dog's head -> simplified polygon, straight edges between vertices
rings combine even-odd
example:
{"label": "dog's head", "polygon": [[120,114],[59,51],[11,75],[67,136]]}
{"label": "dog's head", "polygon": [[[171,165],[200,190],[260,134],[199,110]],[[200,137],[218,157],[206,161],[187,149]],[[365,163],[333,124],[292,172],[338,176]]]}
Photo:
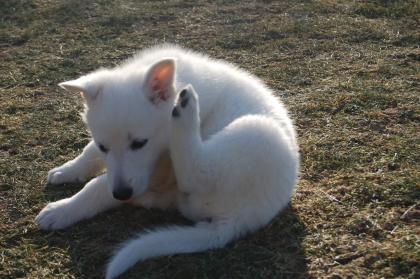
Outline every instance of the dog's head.
{"label": "dog's head", "polygon": [[85,110],[82,116],[87,125],[92,137],[102,154],[106,167],[109,189],[115,198],[121,200],[128,200],[141,194],[147,189],[150,176],[154,168],[155,163],[162,151],[168,147],[169,136],[168,134],[170,115],[173,106],[175,95],[175,60],[167,57],[148,67],[136,69],[124,67],[107,70],[100,70],[74,80],[58,84],[63,88],[70,91],[82,92],[85,102]]}

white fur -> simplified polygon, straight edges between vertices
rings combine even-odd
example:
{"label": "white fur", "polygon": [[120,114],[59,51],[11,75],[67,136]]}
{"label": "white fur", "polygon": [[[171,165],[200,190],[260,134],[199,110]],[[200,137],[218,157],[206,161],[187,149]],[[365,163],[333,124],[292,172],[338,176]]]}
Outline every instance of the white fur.
{"label": "white fur", "polygon": [[[99,70],[75,80],[59,84],[68,91],[82,91],[86,102],[84,117],[95,143],[91,142],[76,159],[50,171],[48,178],[50,185],[85,180],[106,168],[106,174],[90,182],[73,197],[47,205],[37,217],[36,222],[44,229],[60,229],[122,203],[112,198],[112,193],[122,185],[133,189],[132,202],[149,207],[173,204],[187,217],[199,223],[193,227],[171,227],[142,234],[137,239],[127,242],[113,258],[107,268],[106,278],[114,278],[138,261],[163,255],[195,252],[222,247],[231,240],[266,225],[289,201],[297,180],[299,159],[295,130],[285,108],[259,79],[225,62],[210,59],[202,55],[167,45],[144,51],[117,68]],[[170,148],[178,187],[174,192],[166,193],[164,203],[149,189],[150,178],[159,156]],[[182,107],[176,93],[187,85],[188,104]],[[148,139],[147,145],[138,150],[129,149],[133,139]],[[99,151],[96,144],[101,144],[109,150],[105,155]],[[171,113],[175,103],[180,116],[172,118]]]}

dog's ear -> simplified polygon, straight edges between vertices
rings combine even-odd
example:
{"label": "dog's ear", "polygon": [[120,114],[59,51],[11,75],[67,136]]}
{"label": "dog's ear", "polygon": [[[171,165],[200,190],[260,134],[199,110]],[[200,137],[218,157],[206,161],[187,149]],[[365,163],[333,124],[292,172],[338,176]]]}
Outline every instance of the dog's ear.
{"label": "dog's ear", "polygon": [[82,77],[81,78],[60,83],[59,84],[60,87],[70,92],[81,92],[85,100],[88,105],[92,103],[97,97],[101,91],[101,87],[92,82],[90,82]]}
{"label": "dog's ear", "polygon": [[145,92],[146,96],[153,104],[157,104],[163,101],[168,100],[171,96],[175,94],[174,81],[175,83],[175,65],[176,63],[174,58],[164,58],[151,66],[146,75],[145,84]]}

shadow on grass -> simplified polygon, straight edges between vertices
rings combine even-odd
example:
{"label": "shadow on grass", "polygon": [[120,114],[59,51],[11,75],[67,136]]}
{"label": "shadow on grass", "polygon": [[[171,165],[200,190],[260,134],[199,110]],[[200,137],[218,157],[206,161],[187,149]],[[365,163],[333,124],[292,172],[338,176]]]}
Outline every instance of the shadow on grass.
{"label": "shadow on grass", "polygon": [[[287,278],[308,278],[306,258],[301,243],[306,234],[304,225],[291,207],[288,207],[272,222],[266,227],[251,235],[230,244],[225,248],[206,252],[162,257],[145,261],[137,264],[120,278]],[[44,235],[50,248],[66,249],[70,260],[62,267],[78,278],[102,278],[106,265],[114,251],[120,243],[135,237],[138,233],[148,229],[176,224],[181,225],[193,225],[178,213],[144,209],[127,205],[101,214],[89,220],[83,221],[65,230]],[[63,197],[60,188],[46,188],[46,195]],[[74,192],[78,187],[68,190],[66,185],[64,192]]]}

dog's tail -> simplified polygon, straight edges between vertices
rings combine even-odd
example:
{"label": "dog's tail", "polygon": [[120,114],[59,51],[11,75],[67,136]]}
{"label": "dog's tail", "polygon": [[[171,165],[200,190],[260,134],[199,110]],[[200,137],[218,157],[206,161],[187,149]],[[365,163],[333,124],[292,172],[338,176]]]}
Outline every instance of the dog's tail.
{"label": "dog's tail", "polygon": [[202,222],[192,227],[184,226],[175,226],[150,232],[145,234],[141,234],[138,238],[127,242],[122,249],[118,251],[107,266],[106,279],[115,278],[137,262],[147,259],[165,255],[170,255],[184,253],[200,252],[206,250],[220,248],[224,246],[229,242],[238,237],[241,230],[231,222]]}

